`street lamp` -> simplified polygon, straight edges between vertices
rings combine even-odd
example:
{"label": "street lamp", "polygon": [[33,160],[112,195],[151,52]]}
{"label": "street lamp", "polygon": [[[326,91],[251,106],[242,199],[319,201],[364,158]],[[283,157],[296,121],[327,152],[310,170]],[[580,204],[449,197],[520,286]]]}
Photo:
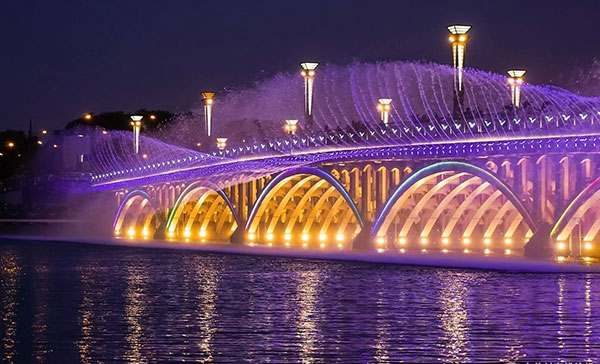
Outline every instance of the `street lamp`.
{"label": "street lamp", "polygon": [[214,103],[214,99],[215,93],[213,92],[204,92],[200,95],[202,95],[204,103],[205,130],[207,134],[208,138],[209,137],[211,136],[212,114],[212,107]]}
{"label": "street lamp", "polygon": [[138,115],[132,115],[131,117],[132,121],[131,124],[133,128],[134,140],[134,150],[135,154],[139,154],[139,137],[141,126],[142,125],[141,121],[143,117]]}
{"label": "street lamp", "polygon": [[508,75],[509,75],[508,82],[511,88],[511,97],[513,105],[517,108],[520,107],[520,100],[521,86],[524,81],[523,75],[527,72],[524,70],[511,70],[507,71]]}
{"label": "street lamp", "polygon": [[388,124],[389,118],[389,114],[391,109],[391,105],[392,99],[379,99],[378,101],[377,110],[380,111],[381,115],[381,119],[386,127]]}
{"label": "street lamp", "polygon": [[310,126],[312,129],[312,110],[313,100],[314,78],[316,74],[315,70],[320,63],[314,62],[304,62],[300,64],[302,69],[301,74],[304,79],[305,89],[305,95],[304,99],[305,109],[305,113],[307,117],[310,121]]}
{"label": "street lamp", "polygon": [[7,147],[9,148],[13,148],[15,147],[15,143],[11,141],[10,141],[6,143]]}
{"label": "street lamp", "polygon": [[218,138],[216,139],[217,143],[217,148],[220,150],[226,149],[227,143],[228,138]]}
{"label": "street lamp", "polygon": [[467,33],[472,27],[469,25],[451,25],[446,28],[451,34],[448,38],[452,46],[453,62],[453,66],[455,70],[455,87],[460,91],[462,91],[463,81],[463,68],[465,63],[466,43],[469,37]]}

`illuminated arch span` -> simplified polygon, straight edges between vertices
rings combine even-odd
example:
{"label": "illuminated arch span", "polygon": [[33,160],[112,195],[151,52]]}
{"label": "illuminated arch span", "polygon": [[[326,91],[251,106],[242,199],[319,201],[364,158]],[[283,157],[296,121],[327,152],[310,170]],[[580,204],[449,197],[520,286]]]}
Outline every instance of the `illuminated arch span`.
{"label": "illuminated arch span", "polygon": [[139,219],[140,215],[147,206],[149,207],[151,213],[147,214],[142,228],[147,229],[153,217],[157,211],[152,197],[146,192],[142,190],[133,190],[124,197],[117,211],[112,225],[113,231],[118,231],[122,230],[122,226],[125,221],[125,219],[131,209],[135,209],[133,215],[136,221]]}
{"label": "illuminated arch span", "polygon": [[490,184],[501,192],[513,205],[521,215],[530,229],[535,230],[535,225],[533,220],[528,212],[517,197],[508,186],[495,176],[486,170],[474,165],[462,162],[441,162],[423,168],[413,174],[398,186],[376,217],[371,233],[372,238],[376,237],[380,230],[386,230],[392,220],[387,217],[393,217],[390,213],[395,210],[394,206],[401,196],[415,185],[420,183],[428,177],[446,172],[460,172],[472,175]]}
{"label": "illuminated arch span", "polygon": [[[553,227],[550,234],[552,239],[557,240],[566,240],[572,230],[577,224],[579,219],[584,216],[586,212],[596,204],[600,198],[600,176],[587,186],[577,195],[571,201],[556,222]],[[597,224],[594,224],[591,230],[597,230]]]}
{"label": "illuminated arch span", "polygon": [[274,178],[270,180],[258,197],[253,207],[246,224],[246,231],[251,231],[255,230],[258,223],[256,217],[262,215],[262,211],[266,208],[264,202],[269,200],[277,190],[277,187],[288,181],[295,176],[304,175],[312,176],[320,178],[328,182],[344,199],[351,209],[361,228],[365,226],[356,206],[349,195],[345,188],[331,175],[322,170],[311,167],[298,167],[282,172]]}
{"label": "illuminated arch span", "polygon": [[[170,211],[167,219],[166,228],[167,232],[172,232],[176,228],[179,219],[187,202],[189,202],[194,197],[199,196],[200,199],[193,209],[193,215],[195,215],[206,197],[211,193],[217,193],[224,201],[230,211],[233,215],[235,221],[239,226],[239,220],[236,212],[227,194],[215,185],[202,181],[198,181],[187,186],[179,195],[175,203]],[[207,223],[203,223],[204,228]]]}

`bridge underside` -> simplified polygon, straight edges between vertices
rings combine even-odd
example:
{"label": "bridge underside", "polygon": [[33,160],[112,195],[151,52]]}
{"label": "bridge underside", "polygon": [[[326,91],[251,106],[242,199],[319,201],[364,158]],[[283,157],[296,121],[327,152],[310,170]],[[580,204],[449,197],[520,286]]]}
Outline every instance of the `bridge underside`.
{"label": "bridge underside", "polygon": [[495,256],[521,256],[531,236],[542,226],[552,226],[552,231],[546,241],[556,257],[599,258],[600,252],[596,241],[600,226],[600,189],[594,162],[589,158],[567,156],[559,159],[546,157],[536,158],[487,159],[482,163],[448,162],[434,163],[403,161],[384,161],[353,163],[321,164],[319,168],[307,167],[292,168],[281,173],[244,181],[229,180],[219,185],[185,182],[144,186],[138,190],[117,192],[119,207],[113,226],[114,235],[120,238],[139,239],[165,238],[172,241],[199,242],[227,242],[235,232],[246,244],[321,249],[353,249],[356,236],[367,236],[369,247],[379,251],[476,254]]}

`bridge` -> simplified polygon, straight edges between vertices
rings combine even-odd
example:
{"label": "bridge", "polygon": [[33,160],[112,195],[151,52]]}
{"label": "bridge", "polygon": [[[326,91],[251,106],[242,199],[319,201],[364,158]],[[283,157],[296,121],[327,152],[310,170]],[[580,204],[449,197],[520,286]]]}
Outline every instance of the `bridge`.
{"label": "bridge", "polygon": [[[524,84],[519,78],[519,89],[507,87],[506,78],[475,70],[461,69],[461,88],[457,88],[456,68],[399,62],[375,65],[353,65],[344,70],[331,66],[319,74],[325,81],[304,84],[328,90],[305,93],[305,117],[298,125],[310,125],[295,135],[225,146],[221,139],[219,150],[200,152],[139,135],[143,157],[129,152],[131,133],[112,132],[94,136],[95,154],[89,158],[95,166],[91,180],[93,189],[115,200],[112,234],[119,239],[163,239],[201,244],[208,242],[321,249],[339,249],[381,252],[471,254],[508,257],[525,255],[589,260],[600,257],[598,202],[600,198],[600,99],[581,97],[561,89]],[[236,114],[219,113],[213,92],[204,110],[205,125],[210,125],[209,117],[267,119],[262,108],[244,106],[259,102],[251,95],[260,94],[262,104],[278,104],[268,115],[280,118],[280,113],[294,111],[297,105],[279,97],[295,87],[292,77],[269,83],[274,92],[229,94],[221,104],[236,104]],[[390,98],[380,99],[378,110],[365,99],[376,100],[379,93]]]}
{"label": "bridge", "polygon": [[600,135],[589,135],[443,143],[375,147],[352,149],[340,147],[294,154],[219,161],[196,167],[173,168],[170,172],[98,182],[95,187],[107,189],[116,196],[116,208],[113,230],[115,237],[133,239],[161,238],[200,243],[211,241],[320,249],[326,248],[407,252],[411,251],[493,255],[523,255],[526,247],[534,235],[542,236],[542,246],[535,249],[549,249],[554,256],[595,257],[600,255],[597,237],[600,225],[596,203],[600,195],[599,153]]}

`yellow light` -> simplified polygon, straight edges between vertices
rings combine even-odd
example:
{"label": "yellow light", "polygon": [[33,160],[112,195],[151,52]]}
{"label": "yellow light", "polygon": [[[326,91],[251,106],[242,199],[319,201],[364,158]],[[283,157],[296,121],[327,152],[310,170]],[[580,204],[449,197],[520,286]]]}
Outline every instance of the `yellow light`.
{"label": "yellow light", "polygon": [[148,158],[148,154],[145,154],[145,152],[142,156],[143,159],[147,159]]}
{"label": "yellow light", "polygon": [[442,251],[444,254],[448,253],[448,250],[446,249],[442,249]]}
{"label": "yellow light", "polygon": [[285,244],[286,247],[290,247],[290,243],[286,241]]}
{"label": "yellow light", "polygon": [[144,237],[148,237],[149,233],[150,232],[146,229],[143,229],[142,233]]}
{"label": "yellow light", "polygon": [[428,241],[427,238],[423,237],[422,239],[421,237],[421,244],[425,245],[425,243],[426,245]]}
{"label": "yellow light", "polygon": [[510,245],[512,243],[512,239],[510,238],[506,238],[505,241],[506,245]]}
{"label": "yellow light", "polygon": [[470,239],[468,238],[464,238],[463,241],[464,245],[469,245],[470,241]]}
{"label": "yellow light", "polygon": [[336,239],[339,241],[343,241],[344,239],[344,235],[342,234],[337,234]]}
{"label": "yellow light", "polygon": [[505,255],[510,255],[511,254],[511,250],[510,249],[506,249],[505,251]]}
{"label": "yellow light", "polygon": [[189,238],[191,236],[191,232],[189,230],[185,230],[184,232],[184,236],[185,238]]}
{"label": "yellow light", "polygon": [[462,251],[466,254],[468,254],[470,252],[469,249],[465,249]]}
{"label": "yellow light", "polygon": [[342,243],[338,243],[337,246],[340,250],[343,246]]}
{"label": "yellow light", "polygon": [[321,243],[320,246],[321,249],[325,248],[325,243]]}
{"label": "yellow light", "polygon": [[485,245],[490,245],[491,243],[491,239],[487,238],[485,238],[484,241]]}
{"label": "yellow light", "polygon": [[135,234],[135,230],[132,228],[131,227],[128,231],[128,236],[132,238],[132,236],[133,238]]}
{"label": "yellow light", "polygon": [[272,247],[272,242],[270,242],[266,245],[268,245],[268,247]]}
{"label": "yellow light", "polygon": [[378,248],[377,251],[379,253],[381,253],[385,252],[385,249],[381,248]]}
{"label": "yellow light", "polygon": [[385,243],[385,239],[382,237],[378,237],[377,240],[377,244],[379,245],[383,245]]}
{"label": "yellow light", "polygon": [[116,234],[114,235],[118,235],[116,236],[120,235],[120,230],[119,229],[115,229],[114,233]]}
{"label": "yellow light", "polygon": [[404,245],[405,243],[406,245],[406,238],[402,237],[399,239],[400,244]]}
{"label": "yellow light", "polygon": [[327,237],[325,234],[320,234],[319,236],[319,240],[324,241],[328,238]]}
{"label": "yellow light", "polygon": [[589,242],[588,242],[584,244],[584,248],[587,250],[591,250],[593,247],[591,243]]}
{"label": "yellow light", "polygon": [[92,119],[92,115],[89,113],[85,113],[83,117],[86,120],[90,120]]}
{"label": "yellow light", "polygon": [[305,242],[301,245],[305,248],[307,247],[307,243]]}
{"label": "yellow light", "polygon": [[174,237],[174,231],[169,231],[168,234],[169,237],[172,238]]}
{"label": "yellow light", "polygon": [[38,140],[37,143],[38,145],[42,145],[42,141]]}
{"label": "yellow light", "polygon": [[443,238],[442,240],[442,244],[443,244],[445,245],[449,243],[449,239],[447,238]]}
{"label": "yellow light", "polygon": [[284,237],[285,240],[287,241],[291,240],[291,234],[285,234]]}
{"label": "yellow light", "polygon": [[207,235],[206,231],[205,230],[201,230],[199,233],[199,235],[201,238],[205,238]]}
{"label": "yellow light", "polygon": [[486,255],[489,255],[490,254],[490,250],[486,248],[484,251],[485,256]]}
{"label": "yellow light", "polygon": [[248,235],[248,239],[252,241],[254,241],[256,237],[257,236],[253,233],[249,233]]}
{"label": "yellow light", "polygon": [[400,251],[400,253],[405,253],[406,250],[403,248],[401,248]]}
{"label": "yellow light", "polygon": [[583,261],[589,262],[591,259],[591,257],[586,256],[582,258],[585,260]]}
{"label": "yellow light", "polygon": [[315,71],[312,70],[308,72],[309,77],[310,76],[314,76],[315,75]]}
{"label": "yellow light", "polygon": [[107,135],[108,133],[108,131],[104,130],[102,132],[103,135]]}
{"label": "yellow light", "polygon": [[309,237],[309,235],[307,234],[302,234],[302,237],[301,237],[303,241],[308,241]]}
{"label": "yellow light", "polygon": [[251,247],[255,246],[255,243],[251,242],[247,245],[249,245]]}
{"label": "yellow light", "polygon": [[57,148],[59,146],[57,144],[53,144],[53,148]]}
{"label": "yellow light", "polygon": [[301,75],[304,77],[308,76],[307,75],[305,71],[301,71]]}
{"label": "yellow light", "polygon": [[151,114],[150,117],[151,120],[155,120],[156,118],[157,117],[153,114]]}
{"label": "yellow light", "polygon": [[456,39],[452,36],[448,36],[450,37],[448,38],[450,42],[454,42],[455,40]]}
{"label": "yellow light", "polygon": [[563,256],[558,256],[557,259],[558,262],[563,262],[565,259],[565,257]]}
{"label": "yellow light", "polygon": [[422,253],[426,253],[428,251],[426,249],[422,249],[421,251]]}
{"label": "yellow light", "polygon": [[557,248],[560,250],[564,250],[566,248],[566,244],[564,242],[561,242],[557,243]]}
{"label": "yellow light", "polygon": [[268,233],[266,236],[267,240],[273,240],[274,237],[272,233]]}
{"label": "yellow light", "polygon": [[41,133],[43,134],[47,134],[47,130],[42,130]]}
{"label": "yellow light", "polygon": [[15,146],[14,142],[8,142],[7,145],[7,147],[12,148]]}
{"label": "yellow light", "polygon": [[459,37],[459,41],[462,42],[466,41],[466,36],[462,35]]}

